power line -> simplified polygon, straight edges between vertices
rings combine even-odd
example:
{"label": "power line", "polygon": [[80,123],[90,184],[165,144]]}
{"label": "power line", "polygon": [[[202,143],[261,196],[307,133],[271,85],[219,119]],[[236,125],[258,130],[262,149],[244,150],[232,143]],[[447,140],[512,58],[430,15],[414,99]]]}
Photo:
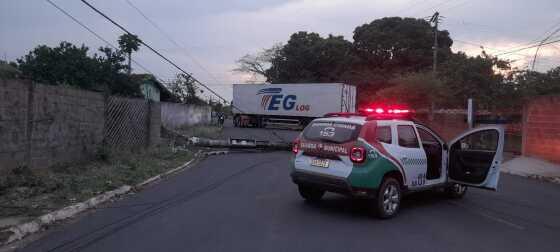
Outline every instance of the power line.
{"label": "power line", "polygon": [[544,43],[557,33],[560,31],[560,22],[556,25],[559,26],[559,27],[552,32],[546,37],[542,40],[540,41],[539,45],[536,50],[534,55],[532,65],[531,70],[534,70],[535,65],[537,58],[539,50],[543,43]]}
{"label": "power line", "polygon": [[[215,95],[226,103],[229,101],[227,100],[206,85],[201,82],[189,73],[184,70],[171,60],[142,40],[140,40],[140,43],[170,64],[177,69],[186,75],[194,81],[205,88],[213,94]],[[134,35],[121,25],[112,19],[102,12],[85,0],[81,0],[82,4],[83,3],[113,24],[126,33],[130,35]],[[234,107],[238,109],[240,108]]]}
{"label": "power line", "polygon": [[138,7],[129,0],[126,0],[126,3],[134,9],[149,23],[155,28],[169,41],[173,44],[180,49],[182,49],[185,55],[191,59],[198,67],[204,71],[217,83],[221,82],[219,81],[218,81],[216,77],[200,63],[188,52],[186,48],[179,43],[168,33],[162,28],[154,21],[150,18]]}
{"label": "power line", "polygon": [[[119,49],[90,28],[86,25],[60,7],[50,0],[44,0],[47,2],[57,9],[62,13],[71,19],[89,32],[109,46],[116,50],[120,50]],[[130,60],[145,71],[151,74],[155,77],[161,82],[161,79],[159,78],[149,70],[141,64],[134,60]]]}
{"label": "power line", "polygon": [[524,50],[533,48],[546,45],[560,42],[560,39],[552,41],[550,41],[545,43],[529,46],[513,50],[497,54],[495,56],[505,55],[514,53],[519,51],[523,51]]}

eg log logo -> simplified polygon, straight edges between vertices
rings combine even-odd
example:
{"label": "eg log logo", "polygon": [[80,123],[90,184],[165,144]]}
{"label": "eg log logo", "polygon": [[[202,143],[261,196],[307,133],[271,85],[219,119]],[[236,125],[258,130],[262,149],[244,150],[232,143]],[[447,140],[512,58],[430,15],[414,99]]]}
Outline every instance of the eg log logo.
{"label": "eg log logo", "polygon": [[257,93],[257,95],[262,95],[261,102],[261,106],[263,110],[275,111],[281,109],[285,110],[308,111],[310,110],[311,106],[307,104],[297,104],[297,96],[292,94],[288,95],[281,94],[282,92],[282,88],[266,88],[260,89]]}

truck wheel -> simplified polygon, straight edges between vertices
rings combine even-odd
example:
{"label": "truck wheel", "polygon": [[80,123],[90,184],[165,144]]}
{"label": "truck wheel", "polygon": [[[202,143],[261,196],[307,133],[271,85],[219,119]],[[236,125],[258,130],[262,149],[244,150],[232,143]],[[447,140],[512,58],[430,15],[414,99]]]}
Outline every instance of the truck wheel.
{"label": "truck wheel", "polygon": [[445,188],[445,192],[447,196],[448,197],[452,199],[459,199],[464,197],[467,191],[467,187],[463,185],[455,183],[453,183],[453,184]]}
{"label": "truck wheel", "polygon": [[378,217],[382,219],[386,219],[394,217],[398,212],[400,208],[401,201],[402,195],[400,183],[396,179],[391,177],[386,177],[380,187],[376,198],[374,202],[374,209]]}
{"label": "truck wheel", "polygon": [[300,195],[306,200],[310,202],[315,202],[320,201],[320,200],[323,196],[325,192],[326,191],[315,188],[312,187],[299,185],[298,188]]}

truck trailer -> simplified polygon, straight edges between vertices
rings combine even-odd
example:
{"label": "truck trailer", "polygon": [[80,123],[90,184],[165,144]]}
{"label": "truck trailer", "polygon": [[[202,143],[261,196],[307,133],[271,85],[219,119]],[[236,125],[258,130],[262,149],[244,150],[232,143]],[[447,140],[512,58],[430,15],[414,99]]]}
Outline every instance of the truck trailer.
{"label": "truck trailer", "polygon": [[234,127],[265,127],[270,126],[291,127],[295,126],[304,127],[312,120],[319,117],[323,117],[326,113],[341,112],[345,112],[352,113],[356,112],[356,87],[354,86],[342,83],[300,83],[296,84],[233,84],[233,98],[232,105]]}

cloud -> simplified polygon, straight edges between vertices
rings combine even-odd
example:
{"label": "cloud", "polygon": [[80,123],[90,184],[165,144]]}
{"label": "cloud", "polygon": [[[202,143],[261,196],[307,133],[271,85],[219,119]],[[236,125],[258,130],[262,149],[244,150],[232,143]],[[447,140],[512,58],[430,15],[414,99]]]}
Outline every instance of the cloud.
{"label": "cloud", "polygon": [[[471,55],[479,54],[481,50],[476,44],[482,44],[488,52],[494,53],[491,48],[505,50],[534,41],[541,37],[560,21],[560,2],[556,0],[538,0],[534,1],[514,0],[394,0],[390,1],[370,0],[202,0],[171,0],[155,2],[151,0],[130,0],[142,10],[186,49],[178,49],[164,37],[123,0],[113,1],[90,0],[92,3],[168,56],[204,82],[214,85],[218,92],[231,98],[231,87],[225,84],[244,82],[249,76],[232,72],[236,60],[247,53],[254,53],[277,43],[287,41],[292,33],[299,31],[316,32],[324,36],[329,34],[342,35],[351,41],[353,30],[358,26],[386,16],[402,16],[425,17],[438,10],[443,17],[440,27],[449,30],[452,38],[465,41],[472,44],[455,43],[452,49],[464,51]],[[6,1],[0,1],[0,55],[6,53],[11,60],[18,58],[39,44],[56,45],[63,39],[76,44],[84,43],[94,49],[104,44],[43,1]],[[58,1],[54,1],[109,40],[115,43],[120,31],[78,1]],[[141,63],[160,76],[167,78],[179,72],[144,48],[135,56]],[[537,66],[542,71],[558,65],[560,50],[548,45],[540,51]],[[521,67],[531,61],[534,49],[506,56]],[[194,63],[192,56],[200,63]]]}

